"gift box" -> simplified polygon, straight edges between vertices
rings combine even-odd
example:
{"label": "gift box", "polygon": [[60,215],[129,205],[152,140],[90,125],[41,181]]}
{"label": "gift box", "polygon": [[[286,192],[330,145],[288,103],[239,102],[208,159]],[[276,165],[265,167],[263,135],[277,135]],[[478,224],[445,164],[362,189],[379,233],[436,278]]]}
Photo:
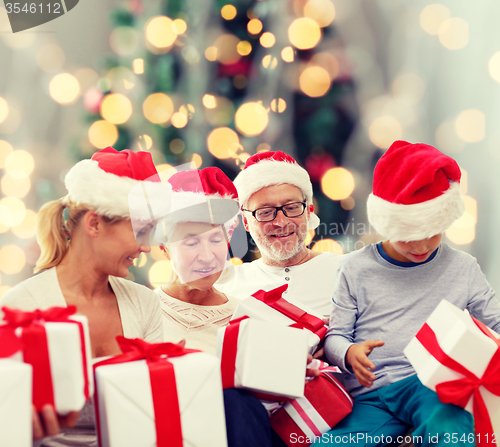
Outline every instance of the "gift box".
{"label": "gift box", "polygon": [[100,447],[139,447],[143,446],[170,447],[226,447],[227,443],[219,358],[210,354],[188,349],[170,343],[150,344],[138,339],[132,340],[116,337],[124,354],[94,364],[96,391],[96,400],[95,404],[98,438]]}
{"label": "gift box", "polygon": [[324,433],[328,431],[352,411],[353,399],[335,377],[336,368],[326,367],[320,371],[320,376],[312,380],[305,386],[304,397],[288,401],[277,411],[271,415],[270,422],[273,429],[288,446],[309,446]]}
{"label": "gift box", "polygon": [[316,315],[304,306],[299,307],[286,301],[282,296],[288,287],[288,283],[268,292],[261,290],[258,291],[251,296],[242,300],[235,309],[232,319],[236,319],[246,316],[277,324],[305,329],[307,329],[309,338],[308,343],[310,353],[314,352],[323,338],[326,336],[327,329],[322,318]]}
{"label": "gift box", "polygon": [[32,447],[32,369],[30,365],[10,359],[0,359],[0,445],[11,447]]}
{"label": "gift box", "polygon": [[33,367],[33,403],[38,412],[46,404],[52,404],[58,414],[64,415],[72,411],[80,411],[93,392],[92,372],[90,363],[91,355],[87,320],[85,316],[73,315],[76,311],[76,306],[56,307],[41,311],[26,312],[3,307],[5,325],[0,326],[0,331],[5,349],[11,349],[11,354],[20,350],[22,360]]}
{"label": "gift box", "polygon": [[474,415],[477,444],[487,443],[494,438],[494,433],[500,433],[500,342],[496,333],[477,320],[444,299],[436,308],[416,335],[403,351],[415,369],[420,380],[424,385],[437,392],[440,400],[445,403],[452,403],[460,406]]}
{"label": "gift box", "polygon": [[219,328],[217,336],[217,354],[221,359],[221,367],[223,388],[242,388],[259,393],[258,397],[268,400],[272,400],[276,397],[294,398],[303,397],[305,373],[307,361],[308,343],[308,334],[303,330],[269,323],[248,317],[230,321],[228,326]]}

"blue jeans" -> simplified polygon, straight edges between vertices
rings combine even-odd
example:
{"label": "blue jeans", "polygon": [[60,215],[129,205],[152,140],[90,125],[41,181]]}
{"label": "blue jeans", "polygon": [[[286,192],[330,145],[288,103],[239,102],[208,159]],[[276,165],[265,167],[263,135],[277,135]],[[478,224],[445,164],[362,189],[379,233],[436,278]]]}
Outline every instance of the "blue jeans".
{"label": "blue jeans", "polygon": [[[440,402],[435,392],[422,385],[417,376],[414,375],[390,385],[358,396],[354,400],[353,411],[331,430],[315,441],[315,445],[328,444],[343,445],[351,447],[377,446],[392,443],[413,442],[415,446],[452,447],[471,446],[475,445],[475,440],[472,415],[461,408],[452,404],[444,404]],[[410,439],[404,439],[407,432],[410,427],[415,427]]]}

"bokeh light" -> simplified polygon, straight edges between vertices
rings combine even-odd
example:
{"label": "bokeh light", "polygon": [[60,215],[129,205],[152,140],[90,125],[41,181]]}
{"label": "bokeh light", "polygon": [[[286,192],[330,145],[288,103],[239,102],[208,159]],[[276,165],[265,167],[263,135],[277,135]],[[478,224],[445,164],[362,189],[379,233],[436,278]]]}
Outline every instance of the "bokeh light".
{"label": "bokeh light", "polygon": [[3,169],[5,166],[5,161],[8,155],[12,152],[13,152],[13,148],[11,144],[8,142],[4,140],[0,140],[0,169]]}
{"label": "bokeh light", "polygon": [[33,157],[30,153],[24,150],[16,150],[9,153],[5,158],[4,167],[7,174],[14,178],[24,178],[30,175],[34,171],[35,163]]}
{"label": "bokeh light", "polygon": [[78,98],[80,93],[80,86],[78,80],[72,75],[68,73],[57,74],[49,83],[49,92],[51,97],[57,102],[64,105],[71,104],[75,102]]}
{"label": "bokeh light", "polygon": [[24,202],[17,198],[13,197],[6,197],[0,200],[0,220],[1,224],[5,226],[10,227],[20,224],[23,220],[26,214],[26,208]]}
{"label": "bokeh light", "polygon": [[230,262],[234,265],[236,266],[241,265],[243,264],[243,260],[239,258],[235,257],[234,257],[230,259]]}
{"label": "bokeh light", "polygon": [[223,34],[217,38],[214,43],[214,47],[217,49],[217,60],[224,64],[233,64],[239,61],[241,57],[238,52],[237,47],[240,42],[239,38],[232,34]]}
{"label": "bokeh light", "polygon": [[343,254],[343,250],[341,245],[338,242],[331,239],[322,239],[316,242],[315,242],[311,249],[313,251],[322,253],[326,252],[330,253]]}
{"label": "bokeh light", "polygon": [[105,96],[101,103],[100,108],[100,112],[102,117],[109,122],[113,124],[122,124],[128,121],[132,114],[132,103],[125,95],[113,93]]}
{"label": "bokeh light", "polygon": [[450,18],[450,12],[448,8],[441,4],[430,4],[425,7],[420,14],[420,25],[424,31],[431,35],[438,35],[440,26],[448,19]]}
{"label": "bokeh light", "polygon": [[269,55],[267,55],[263,57],[262,62],[262,66],[267,69],[274,69],[277,67],[278,61],[276,57]]}
{"label": "bokeh light", "polygon": [[99,149],[103,149],[109,146],[113,146],[117,140],[119,135],[116,126],[112,124],[105,120],[98,120],[93,123],[90,127],[88,133],[88,137],[91,144],[95,147]]}
{"label": "bokeh light", "polygon": [[348,210],[348,211],[353,209],[355,205],[355,201],[353,197],[348,197],[346,198],[341,200],[340,202],[341,206],[344,210]]}
{"label": "bokeh light", "polygon": [[313,20],[306,17],[295,19],[288,29],[288,35],[290,43],[299,49],[310,49],[316,46],[319,42],[321,38],[321,30],[318,24]]}
{"label": "bokeh light", "polygon": [[491,57],[488,63],[488,68],[490,76],[497,82],[500,83],[500,51],[497,52]]}
{"label": "bokeh light", "polygon": [[439,30],[439,40],[444,47],[451,50],[456,50],[464,48],[468,44],[469,36],[469,26],[467,22],[460,18],[452,18],[444,21]]}
{"label": "bokeh light", "polygon": [[229,124],[233,121],[235,111],[233,103],[227,98],[222,96],[219,96],[215,98],[216,106],[212,108],[205,108],[205,115],[207,120],[212,126],[217,127],[227,126]]}
{"label": "bokeh light", "polygon": [[138,137],[136,141],[137,146],[139,150],[144,151],[148,151],[152,148],[153,142],[152,138],[147,134],[143,134]]}
{"label": "bokeh light", "polygon": [[187,24],[183,19],[179,18],[178,18],[173,21],[173,22],[178,35],[184,34],[187,30]]}
{"label": "bokeh light", "polygon": [[148,277],[150,284],[152,288],[156,288],[162,286],[168,282],[170,275],[172,269],[170,260],[165,259],[156,262],[152,265],[148,273]]}
{"label": "bokeh light", "polygon": [[318,66],[310,66],[305,69],[301,74],[299,80],[300,89],[307,95],[311,97],[318,97],[322,96],[326,94],[330,88],[331,84],[329,73],[323,68]]}
{"label": "bokeh light", "polygon": [[146,253],[142,252],[139,257],[134,259],[133,264],[135,267],[140,268],[144,267],[146,265],[147,261],[147,257]]}
{"label": "bokeh light", "polygon": [[294,49],[290,46],[287,46],[282,49],[281,54],[282,60],[288,63],[289,63],[293,62],[295,57],[295,53]]}
{"label": "bokeh light", "polygon": [[179,138],[176,138],[171,141],[169,145],[170,151],[175,154],[181,154],[185,149],[185,144],[183,140]]}
{"label": "bokeh light", "polygon": [[261,21],[257,18],[253,18],[248,22],[247,27],[248,32],[253,35],[259,34],[262,30],[263,29],[263,25]]}
{"label": "bokeh light", "polygon": [[208,60],[213,62],[217,60],[218,52],[217,48],[214,46],[209,46],[205,51],[205,58]]}
{"label": "bokeh light", "polygon": [[473,109],[468,109],[459,114],[455,121],[455,130],[459,138],[468,143],[475,143],[483,140],[485,136],[485,114],[479,110]]}
{"label": "bokeh light", "polygon": [[194,166],[197,170],[198,169],[202,166],[203,160],[201,156],[199,154],[195,153],[194,153],[192,157],[191,162]]}
{"label": "bokeh light", "polygon": [[355,186],[354,177],[347,169],[340,167],[336,167],[328,170],[323,176],[321,180],[321,189],[326,196],[333,200],[343,200],[349,197],[352,193]]}
{"label": "bokeh light", "polygon": [[246,76],[241,74],[237,74],[233,79],[233,84],[236,88],[241,89],[245,88],[247,86],[248,80]]}
{"label": "bokeh light", "polygon": [[227,20],[231,20],[235,18],[237,14],[237,10],[236,7],[230,4],[225,4],[221,9],[221,15],[223,19]]}
{"label": "bokeh light", "polygon": [[136,83],[136,77],[132,71],[126,67],[122,66],[118,66],[109,70],[104,78],[109,81],[109,89],[116,93],[125,93],[132,89]]}
{"label": "bokeh light", "polygon": [[0,269],[3,273],[12,275],[18,273],[25,267],[26,263],[26,257],[24,251],[19,247],[15,245],[6,245],[0,249]]}
{"label": "bokeh light", "polygon": [[458,220],[454,222],[452,226],[446,230],[445,234],[449,240],[458,245],[465,245],[470,243],[475,239],[476,233],[475,229],[477,221],[477,204],[476,200],[469,196],[464,196],[465,212]]}
{"label": "bokeh light", "polygon": [[259,152],[263,152],[271,150],[271,145],[267,143],[260,143],[256,148],[256,152],[259,153]]}
{"label": "bokeh light", "polygon": [[273,99],[270,104],[271,110],[274,112],[281,113],[285,111],[286,109],[286,102],[283,98],[279,98],[277,99]]}
{"label": "bokeh light", "polygon": [[261,35],[259,40],[261,45],[265,48],[271,48],[276,42],[276,37],[270,32],[266,32]]}
{"label": "bokeh light", "polygon": [[135,29],[129,26],[119,26],[114,28],[110,35],[110,46],[114,52],[121,56],[126,56],[132,54],[137,48],[139,40],[139,37]]}
{"label": "bokeh light", "polygon": [[170,97],[163,93],[153,93],[146,98],[143,104],[143,111],[144,115],[148,120],[154,124],[162,124],[167,123],[174,111],[174,106],[173,102]]}
{"label": "bokeh light", "polygon": [[402,126],[398,120],[391,116],[382,116],[375,119],[370,125],[368,131],[371,142],[381,149],[387,149],[393,142],[402,138]]}
{"label": "bokeh light", "polygon": [[179,112],[177,112],[172,115],[171,120],[172,125],[177,128],[183,128],[187,125],[188,121],[188,118],[186,114]]}
{"label": "bokeh light", "polygon": [[465,148],[465,144],[463,140],[459,138],[456,132],[455,123],[454,121],[448,121],[448,120],[441,123],[436,130],[435,135],[436,145],[438,149],[448,154],[453,154],[457,153],[461,151]]}
{"label": "bokeh light", "polygon": [[5,174],[1,180],[1,189],[4,195],[14,197],[21,198],[25,197],[31,188],[31,183],[28,176],[19,178],[13,177],[9,174]]}
{"label": "bokeh light", "polygon": [[205,94],[202,99],[202,102],[205,107],[211,109],[215,108],[217,105],[216,97],[214,95],[206,94]]}
{"label": "bokeh light", "polygon": [[144,59],[140,58],[137,58],[132,61],[133,72],[136,74],[143,74],[144,72]]}
{"label": "bokeh light", "polygon": [[16,225],[11,228],[12,233],[19,238],[26,239],[34,237],[36,233],[36,224],[37,214],[34,210],[27,209],[25,215],[23,219],[20,223]]}
{"label": "bokeh light", "polygon": [[309,0],[304,7],[304,16],[312,19],[321,27],[325,27],[331,24],[335,17],[335,6],[331,0]]}
{"label": "bokeh light", "polygon": [[232,158],[240,144],[238,134],[233,130],[226,127],[222,127],[213,130],[207,137],[207,147],[211,154],[220,159]]}
{"label": "bokeh light", "polygon": [[36,55],[36,59],[38,67],[43,71],[47,73],[51,73],[60,70],[64,66],[65,60],[65,56],[64,52],[59,45],[53,44],[46,44],[39,49]]}
{"label": "bokeh light", "polygon": [[240,41],[237,45],[237,51],[241,56],[245,56],[251,53],[252,50],[252,46],[250,42],[246,41]]}
{"label": "bokeh light", "polygon": [[239,132],[246,136],[255,136],[261,134],[267,127],[269,119],[266,109],[259,102],[249,102],[241,105],[238,109],[235,115],[235,125]]}
{"label": "bokeh light", "polygon": [[169,17],[163,16],[157,16],[149,19],[145,26],[146,29],[145,36],[148,42],[155,47],[159,49],[167,49],[172,46],[177,38],[177,28],[173,21]]}

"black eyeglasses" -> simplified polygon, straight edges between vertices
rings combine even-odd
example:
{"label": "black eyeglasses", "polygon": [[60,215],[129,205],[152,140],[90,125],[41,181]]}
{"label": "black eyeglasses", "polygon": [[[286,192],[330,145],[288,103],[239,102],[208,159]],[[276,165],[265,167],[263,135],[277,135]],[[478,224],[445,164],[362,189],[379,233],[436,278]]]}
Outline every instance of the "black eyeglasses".
{"label": "black eyeglasses", "polygon": [[292,202],[279,207],[270,207],[260,208],[253,211],[242,209],[244,211],[252,213],[253,217],[259,222],[269,222],[275,219],[277,215],[277,212],[281,210],[286,217],[290,218],[297,217],[301,216],[304,212],[306,208],[306,202]]}

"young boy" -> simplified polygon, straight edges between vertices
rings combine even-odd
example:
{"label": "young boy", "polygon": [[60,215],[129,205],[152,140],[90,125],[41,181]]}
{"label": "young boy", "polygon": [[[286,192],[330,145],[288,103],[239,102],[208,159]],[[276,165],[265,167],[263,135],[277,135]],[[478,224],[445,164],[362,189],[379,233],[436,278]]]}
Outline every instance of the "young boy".
{"label": "young boy", "polygon": [[440,403],[436,393],[421,384],[403,350],[442,299],[446,299],[462,309],[468,309],[471,314],[496,331],[500,331],[500,305],[474,257],[441,243],[443,233],[464,211],[463,200],[459,189],[460,169],[454,160],[428,145],[396,141],[379,160],[374,172],[373,191],[368,200],[368,220],[386,240],[366,247],[345,257],[338,271],[333,297],[333,307],[325,347],[327,358],[344,370],[345,383],[355,400],[353,412],[317,442],[321,444],[382,445],[392,442],[401,443],[410,427],[414,427],[413,440],[416,446],[427,445],[474,444],[473,418],[470,414],[458,406]]}

